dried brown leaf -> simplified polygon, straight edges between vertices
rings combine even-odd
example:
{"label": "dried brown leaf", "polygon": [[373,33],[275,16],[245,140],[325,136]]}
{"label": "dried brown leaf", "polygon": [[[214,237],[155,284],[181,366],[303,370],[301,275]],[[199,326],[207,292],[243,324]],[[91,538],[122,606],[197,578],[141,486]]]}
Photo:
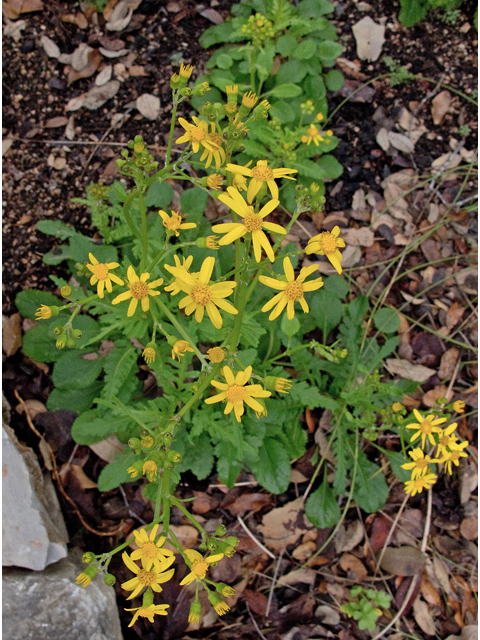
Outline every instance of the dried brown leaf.
{"label": "dried brown leaf", "polygon": [[385,360],[385,365],[388,371],[393,375],[397,375],[404,379],[412,380],[418,382],[425,382],[437,372],[435,370],[418,364],[413,364],[407,360],[401,359],[390,358]]}
{"label": "dried brown leaf", "polygon": [[249,511],[257,511],[271,504],[272,500],[270,494],[256,493],[243,493],[228,506],[228,509],[232,515],[236,516],[237,515],[243,516],[243,514]]}
{"label": "dried brown leaf", "polygon": [[70,466],[70,473],[75,476],[79,486],[83,489],[89,489],[96,488],[97,484],[86,475],[81,466],[72,464]]}
{"label": "dried brown leaf", "polygon": [[52,118],[51,118],[45,122],[44,127],[45,128],[54,128],[61,127],[65,126],[68,122],[68,119],[64,116],[57,116]]}
{"label": "dried brown leaf", "polygon": [[2,319],[2,348],[7,357],[11,356],[19,350],[22,345],[22,341],[21,318],[19,313],[16,313],[8,318],[4,317]]}
{"label": "dried brown leaf", "polygon": [[446,89],[433,98],[432,103],[431,112],[434,124],[441,124],[446,114],[449,110],[451,103],[452,99],[450,94]]}
{"label": "dried brown leaf", "polygon": [[447,312],[446,321],[446,325],[449,331],[459,322],[463,315],[465,311],[465,307],[462,307],[458,302],[454,302]]}
{"label": "dried brown leaf", "polygon": [[357,583],[360,583],[364,581],[368,574],[367,570],[361,561],[357,557],[351,554],[347,553],[340,558],[339,564],[341,569],[347,573],[347,577]]}
{"label": "dried brown leaf", "polygon": [[263,516],[262,524],[257,526],[263,536],[266,546],[275,552],[279,552],[285,547],[296,542],[301,535],[312,527],[304,515],[302,505],[302,496],[295,500],[271,511]]}
{"label": "dried brown leaf", "polygon": [[404,546],[399,548],[389,547],[386,548],[380,564],[381,568],[388,573],[399,576],[410,576],[422,573],[425,562],[425,556],[417,548],[410,546]]}
{"label": "dried brown leaf", "polygon": [[460,353],[458,348],[452,347],[446,351],[442,356],[438,373],[439,379],[449,379],[452,375],[454,371],[457,364]]}
{"label": "dried brown leaf", "polygon": [[367,16],[351,27],[356,41],[357,49],[357,55],[360,60],[376,61],[379,57],[385,40],[385,26],[375,23],[370,16]]}
{"label": "dried brown leaf", "polygon": [[126,445],[122,444],[116,435],[112,435],[107,438],[97,443],[90,445],[90,448],[103,460],[109,463],[113,462],[116,456],[123,452],[127,448]]}
{"label": "dried brown leaf", "polygon": [[413,604],[413,610],[415,621],[426,635],[435,636],[435,627],[433,619],[428,606],[424,601],[417,597]]}
{"label": "dried brown leaf", "polygon": [[422,400],[423,404],[431,409],[436,404],[436,400],[440,398],[446,397],[449,403],[453,397],[453,391],[448,392],[447,386],[443,385],[438,385],[424,394]]}
{"label": "dried brown leaf", "polygon": [[285,575],[281,576],[278,580],[278,585],[283,585],[290,584],[288,585],[303,584],[308,584],[313,586],[317,575],[315,570],[305,567],[303,568],[294,570]]}

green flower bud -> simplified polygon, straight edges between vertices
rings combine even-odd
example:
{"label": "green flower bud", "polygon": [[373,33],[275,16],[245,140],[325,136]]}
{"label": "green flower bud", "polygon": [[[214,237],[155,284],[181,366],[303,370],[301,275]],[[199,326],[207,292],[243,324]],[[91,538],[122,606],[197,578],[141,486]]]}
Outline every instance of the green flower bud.
{"label": "green flower bud", "polygon": [[231,587],[223,582],[219,582],[216,586],[216,591],[221,595],[224,597],[230,597],[234,595],[235,594],[235,590]]}
{"label": "green flower bud", "polygon": [[65,329],[64,326],[58,326],[54,328],[53,333],[58,336],[62,335],[65,333]]}
{"label": "green flower bud", "polygon": [[71,349],[76,347],[76,342],[74,338],[70,337],[69,337],[66,342],[67,347]]}
{"label": "green flower bud", "polygon": [[65,347],[67,340],[66,335],[64,334],[60,335],[59,335],[56,342],[56,348],[61,349],[62,349]]}
{"label": "green flower bud", "polygon": [[239,542],[239,539],[233,536],[230,536],[225,539],[225,541],[226,543],[234,548],[238,546]]}
{"label": "green flower bud", "polygon": [[225,536],[227,532],[227,527],[223,524],[221,524],[217,526],[215,530],[215,535],[221,537]]}
{"label": "green flower bud", "polygon": [[133,437],[128,440],[128,445],[131,449],[136,450],[140,449],[141,447],[141,442],[139,438]]}
{"label": "green flower bud", "polygon": [[77,340],[77,339],[81,338],[83,334],[81,330],[77,329],[73,329],[75,330],[72,330],[72,337]]}
{"label": "green flower bud", "polygon": [[64,285],[60,290],[62,297],[69,297],[72,292],[72,288],[68,285]]}
{"label": "green flower bud", "polygon": [[180,94],[185,97],[187,97],[191,96],[193,92],[191,91],[193,90],[188,87],[184,87],[180,89]]}
{"label": "green flower bud", "polygon": [[114,586],[116,582],[116,578],[113,574],[107,573],[106,573],[104,577],[104,581],[107,586]]}
{"label": "green flower bud", "polygon": [[172,433],[168,432],[163,434],[163,443],[167,445],[171,443],[173,439],[173,437]]}
{"label": "green flower bud", "polygon": [[182,459],[182,455],[177,451],[171,450],[168,454],[168,459],[175,464],[176,464],[180,463]]}
{"label": "green flower bud", "polygon": [[93,552],[89,551],[87,552],[85,552],[82,557],[82,561],[87,564],[89,564],[95,561],[96,560],[96,556]]}

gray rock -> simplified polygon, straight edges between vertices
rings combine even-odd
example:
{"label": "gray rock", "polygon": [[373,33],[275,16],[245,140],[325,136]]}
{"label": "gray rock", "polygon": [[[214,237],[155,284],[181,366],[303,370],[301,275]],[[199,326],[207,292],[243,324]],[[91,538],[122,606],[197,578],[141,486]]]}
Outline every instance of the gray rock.
{"label": "gray rock", "polygon": [[85,589],[76,584],[76,577],[87,567],[81,560],[82,553],[76,548],[64,559],[40,572],[33,572],[23,569],[3,569],[3,640],[123,640],[116,602],[114,589],[105,585],[100,573]]}
{"label": "gray rock", "polygon": [[12,429],[8,426],[9,412],[8,404],[4,399],[3,410],[2,445],[3,449],[3,482],[2,486],[3,508],[2,531],[3,535],[2,544],[2,566],[17,566],[40,571],[48,565],[66,557],[67,551],[68,534],[66,529],[52,482],[48,472],[43,474],[35,454],[31,449],[19,443]]}

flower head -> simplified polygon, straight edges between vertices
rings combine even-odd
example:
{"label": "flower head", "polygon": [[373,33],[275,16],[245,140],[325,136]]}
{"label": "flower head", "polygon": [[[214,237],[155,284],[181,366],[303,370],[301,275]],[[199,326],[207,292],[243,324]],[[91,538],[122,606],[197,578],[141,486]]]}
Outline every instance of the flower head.
{"label": "flower head", "polygon": [[141,460],[137,460],[134,464],[127,468],[127,472],[132,479],[134,479],[140,476],[143,472],[143,461]]}
{"label": "flower head", "polygon": [[[282,393],[287,394],[289,393],[289,389],[292,387],[292,383],[287,379],[280,377],[273,377],[273,386],[274,390],[278,393]],[[266,383],[267,388],[271,388]]]}
{"label": "flower head", "polygon": [[85,570],[78,575],[76,579],[76,584],[81,586],[83,588],[87,587],[98,572],[98,568],[97,565],[89,565]]}
{"label": "flower head", "polygon": [[219,582],[216,586],[216,591],[221,595],[224,597],[230,597],[234,595],[235,594],[235,590],[231,587],[223,582]]}
{"label": "flower head", "polygon": [[104,298],[104,288],[106,287],[108,292],[112,292],[112,279],[116,284],[123,285],[124,283],[121,279],[110,271],[118,267],[119,263],[114,262],[108,263],[101,263],[94,257],[92,253],[89,253],[89,259],[92,264],[86,264],[87,269],[93,274],[90,279],[90,283],[93,287],[98,281],[97,292],[100,298]]}
{"label": "flower head", "polygon": [[453,472],[452,467],[452,462],[455,466],[459,466],[459,459],[462,457],[468,457],[468,454],[463,450],[469,445],[468,441],[464,441],[460,443],[450,443],[449,446],[450,451],[445,451],[442,458],[439,462],[444,462],[446,470],[451,476]]}
{"label": "flower head", "polygon": [[180,362],[180,357],[188,351],[193,353],[194,351],[189,345],[188,341],[182,340],[178,340],[173,346],[171,356],[173,360],[178,359],[178,362]]}
{"label": "flower head", "polygon": [[287,257],[282,261],[287,282],[269,277],[265,276],[260,276],[259,281],[266,285],[281,292],[276,295],[262,307],[262,311],[266,312],[275,307],[269,317],[269,320],[273,320],[281,314],[286,306],[288,319],[292,319],[295,315],[294,304],[298,300],[305,314],[309,312],[309,308],[304,296],[305,292],[313,291],[322,287],[324,283],[321,277],[309,282],[305,282],[306,278],[315,271],[317,271],[317,264],[302,268],[298,277],[296,279],[290,259]]}
{"label": "flower head", "polygon": [[392,409],[394,412],[398,412],[402,410],[403,406],[400,402],[396,402],[392,405]]}
{"label": "flower head", "polygon": [[254,93],[250,91],[244,94],[242,100],[242,105],[244,105],[248,109],[252,109],[255,105],[258,99],[255,93]]}
{"label": "flower head", "polygon": [[142,311],[149,311],[149,296],[154,296],[161,295],[159,291],[152,290],[164,283],[162,278],[158,279],[148,284],[146,282],[150,277],[150,273],[143,273],[138,277],[133,267],[129,265],[127,273],[129,290],[117,296],[112,302],[112,304],[117,304],[128,299],[131,299],[126,316],[131,317],[135,312],[139,301],[141,301]]}
{"label": "flower head", "polygon": [[433,463],[437,463],[440,461],[437,459],[433,459],[428,455],[425,456],[421,448],[416,448],[408,453],[413,460],[414,461],[401,465],[401,467],[407,470],[412,470],[412,479],[423,476],[428,474],[431,470],[428,466],[428,464]]}
{"label": "flower head", "polygon": [[182,218],[177,211],[171,211],[171,217],[164,210],[159,210],[158,212],[162,219],[164,227],[171,233],[178,237],[179,235],[179,230],[191,229],[197,227],[196,223],[182,223]]}
{"label": "flower head", "polygon": [[233,186],[239,190],[240,191],[246,191],[247,189],[247,181],[246,177],[238,173],[234,175],[233,182]]}
{"label": "flower head", "polygon": [[323,232],[311,238],[308,243],[305,252],[308,255],[315,253],[321,255],[325,255],[340,275],[342,272],[341,261],[343,257],[338,249],[345,247],[345,243],[343,239],[339,238],[340,228],[336,225],[331,232]]}
{"label": "flower head", "polygon": [[410,441],[412,442],[421,436],[422,440],[420,446],[424,449],[427,436],[431,445],[435,445],[436,443],[433,434],[443,431],[437,426],[447,421],[447,418],[441,418],[435,419],[435,415],[429,415],[424,419],[418,410],[414,408],[413,412],[418,422],[406,425],[406,428],[411,429],[418,429],[418,431],[412,436]]}
{"label": "flower head", "polygon": [[212,148],[205,148],[200,159],[202,163],[206,158],[205,165],[206,169],[210,167],[213,159],[215,159],[215,166],[217,171],[226,160],[226,155],[223,146],[223,139],[216,131],[216,127],[215,123],[211,123],[211,131],[209,134],[209,139]]}
{"label": "flower head", "polygon": [[207,352],[207,355],[212,363],[216,363],[215,364],[223,362],[223,361],[225,357],[225,350],[220,347],[212,347],[214,348],[210,348]]}
{"label": "flower head", "polygon": [[233,242],[247,233],[251,232],[255,259],[257,262],[261,262],[261,252],[263,247],[269,259],[272,263],[275,258],[273,250],[267,237],[263,230],[264,229],[285,235],[287,230],[277,224],[264,221],[264,218],[274,210],[279,204],[279,200],[272,200],[265,205],[257,214],[252,206],[247,204],[243,197],[235,187],[227,187],[228,194],[221,194],[218,199],[229,207],[243,218],[243,222],[227,223],[212,226],[213,232],[227,234],[218,242],[222,247]]}
{"label": "flower head", "polygon": [[193,150],[195,153],[199,151],[200,145],[204,148],[212,152],[218,148],[217,144],[211,139],[208,129],[208,124],[206,120],[201,120],[197,117],[193,115],[192,119],[195,124],[188,123],[184,118],[179,118],[178,120],[181,126],[186,130],[185,134],[176,140],[176,143],[191,142]]}
{"label": "flower head", "polygon": [[255,167],[251,168],[230,163],[226,165],[226,170],[235,174],[240,174],[251,178],[248,188],[247,195],[247,200],[250,204],[265,182],[268,185],[273,199],[278,200],[279,192],[275,179],[284,177],[288,179],[296,180],[286,174],[291,173],[297,173],[296,169],[281,168],[273,169],[269,167],[267,160],[259,160]]}
{"label": "flower head", "polygon": [[156,481],[158,473],[158,466],[155,461],[150,459],[151,460],[146,460],[143,464],[143,473],[151,483],[152,482]]}
{"label": "flower head", "polygon": [[453,403],[453,407],[454,411],[458,413],[462,413],[464,411],[465,407],[465,402],[462,400],[458,400]]}
{"label": "flower head", "polygon": [[146,617],[150,623],[154,623],[154,615],[168,615],[167,609],[171,606],[167,604],[156,605],[152,603],[148,606],[143,605],[139,607],[130,609],[125,608],[125,611],[136,611],[132,619],[128,627],[134,626],[133,625],[139,617]]}
{"label": "flower head", "polygon": [[[182,264],[177,256],[178,255],[174,255],[175,266],[183,271],[189,271],[191,265],[193,260],[193,256],[189,256],[186,258],[182,258]],[[181,281],[179,277],[176,277],[172,283],[165,287],[165,291],[171,292],[171,295],[176,295],[182,290],[179,284]],[[169,265],[164,265],[167,270],[168,271],[173,274]]]}
{"label": "flower head", "polygon": [[445,429],[440,429],[437,435],[438,440],[437,447],[437,455],[440,456],[447,453],[447,447],[449,448],[457,442],[458,438],[454,432],[457,427],[457,423],[453,423]]}
{"label": "flower head", "polygon": [[427,475],[420,476],[405,483],[405,489],[406,493],[411,493],[412,497],[421,492],[425,489],[429,489],[436,481],[438,477],[434,474],[425,474]]}
{"label": "flower head", "polygon": [[187,65],[181,64],[179,73],[180,77],[187,79],[191,77],[194,67],[191,65]]}
{"label": "flower head", "polygon": [[196,600],[191,603],[188,619],[188,623],[199,623],[200,621],[201,606],[200,601]]}
{"label": "flower head", "polygon": [[224,554],[223,553],[217,554],[204,558],[198,551],[191,549],[186,549],[184,553],[187,557],[190,563],[190,573],[186,575],[180,583],[180,586],[191,584],[195,580],[203,580],[207,573],[210,564],[216,563],[223,558]]}
{"label": "flower head", "polygon": [[224,602],[216,592],[210,591],[208,593],[208,598],[215,610],[218,615],[223,615],[231,609],[228,604]]}
{"label": "flower head", "polygon": [[153,591],[158,593],[162,591],[160,584],[165,583],[173,577],[174,569],[167,570],[175,560],[175,556],[173,555],[166,557],[157,564],[158,568],[153,566],[149,569],[141,568],[124,552],[122,558],[125,564],[136,576],[130,580],[125,582],[120,586],[127,591],[132,591],[132,594],[126,599],[131,599],[138,595],[144,587],[151,587]]}
{"label": "flower head", "polygon": [[303,143],[307,143],[307,146],[313,141],[316,146],[319,146],[319,142],[323,142],[324,140],[323,135],[322,137],[321,132],[316,126],[312,124],[307,130],[306,135],[302,136],[301,140]]}
{"label": "flower head", "polygon": [[156,347],[155,343],[151,342],[146,345],[146,347],[142,354],[145,361],[148,364],[155,361],[156,353]]}
{"label": "flower head", "polygon": [[135,542],[139,548],[133,551],[130,557],[133,560],[141,560],[143,569],[149,569],[153,567],[161,573],[164,560],[173,556],[173,551],[161,548],[167,539],[163,535],[155,542],[156,537],[159,526],[158,524],[151,529],[150,536],[144,528],[139,531],[134,530]]}
{"label": "flower head", "polygon": [[53,315],[52,311],[52,307],[45,305],[42,304],[37,310],[35,314],[37,319],[38,320],[43,319],[41,320],[46,320],[50,319]]}
{"label": "flower head", "polygon": [[247,385],[252,373],[252,367],[250,366],[242,372],[238,372],[235,376],[228,366],[224,366],[222,370],[226,383],[217,382],[216,380],[212,380],[211,384],[221,391],[214,396],[210,397],[205,400],[206,404],[211,404],[226,400],[226,405],[224,414],[229,414],[233,408],[237,422],[241,422],[241,417],[244,412],[244,403],[251,407],[254,411],[263,412],[264,407],[254,398],[265,398],[271,396],[271,392],[264,390],[260,384]]}
{"label": "flower head", "polygon": [[215,257],[207,257],[203,262],[200,272],[196,274],[190,274],[186,269],[165,265],[165,268],[175,276],[179,289],[188,295],[179,302],[179,308],[184,309],[187,316],[195,312],[195,318],[197,322],[201,322],[206,311],[214,326],[218,329],[222,328],[223,321],[219,312],[218,307],[225,311],[234,315],[239,313],[232,304],[224,299],[232,294],[237,282],[227,281],[210,284],[210,280],[213,270],[215,261]]}
{"label": "flower head", "polygon": [[216,190],[220,189],[223,185],[223,176],[220,175],[216,173],[212,174],[207,177],[207,186],[212,189]]}

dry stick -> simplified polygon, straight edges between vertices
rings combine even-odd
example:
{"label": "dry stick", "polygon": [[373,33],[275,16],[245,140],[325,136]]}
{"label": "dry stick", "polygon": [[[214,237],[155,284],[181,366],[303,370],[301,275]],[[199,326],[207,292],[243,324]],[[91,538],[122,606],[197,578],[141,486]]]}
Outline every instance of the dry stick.
{"label": "dry stick", "polygon": [[[422,576],[414,576],[408,590],[404,600],[398,612],[389,624],[378,634],[372,640],[378,640],[384,636],[384,634],[392,628],[403,614],[403,612],[408,604],[411,597],[416,587],[418,580]],[[426,520],[425,524],[424,533],[421,546],[421,552],[424,553],[426,549],[430,526],[432,507],[432,491],[431,487],[428,491]]]}
{"label": "dry stick", "polygon": [[252,621],[256,630],[260,636],[263,640],[267,640],[267,639],[261,631],[251,612],[249,605],[246,603],[247,610]]}
{"label": "dry stick", "polygon": [[267,604],[265,616],[267,617],[269,613],[270,608],[273,597],[274,588],[276,583],[281,561],[285,551],[285,547],[283,547],[280,553],[277,561],[273,578],[271,585],[268,599]]}
{"label": "dry stick", "polygon": [[[465,139],[462,139],[456,146],[455,148],[442,165],[434,175],[426,192],[433,191],[436,179],[442,174],[450,162],[457,154],[464,145],[465,143]],[[446,206],[452,206],[451,204]]]}
{"label": "dry stick", "polygon": [[374,572],[374,576],[375,576],[379,568],[385,552],[389,542],[395,530],[398,523],[400,517],[405,507],[409,497],[407,494],[394,520],[386,539],[379,557],[376,563],[376,567]]}
{"label": "dry stick", "polygon": [[60,493],[74,509],[78,517],[85,528],[97,536],[113,536],[117,534],[123,526],[122,521],[116,529],[110,532],[100,532],[92,528],[83,518],[75,503],[66,493],[63,487],[59,474],[54,454],[50,446],[41,433],[35,427],[31,418],[27,405],[21,397],[15,388],[14,393],[17,399],[21,404],[24,410],[27,422],[32,431],[37,435],[39,439],[44,441],[47,445],[50,459],[52,466],[52,472]]}
{"label": "dry stick", "polygon": [[249,537],[270,557],[275,560],[276,559],[275,555],[271,552],[263,545],[259,541],[249,530],[239,515],[237,515],[237,519],[240,524],[243,528]]}

